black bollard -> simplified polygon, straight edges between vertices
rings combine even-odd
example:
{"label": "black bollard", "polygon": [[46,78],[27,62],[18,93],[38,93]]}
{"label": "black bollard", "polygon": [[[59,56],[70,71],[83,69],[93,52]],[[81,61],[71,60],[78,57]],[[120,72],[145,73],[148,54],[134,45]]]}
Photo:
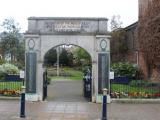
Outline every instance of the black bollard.
{"label": "black bollard", "polygon": [[102,119],[100,120],[107,120],[107,89],[105,87],[103,90],[103,99],[102,112]]}
{"label": "black bollard", "polygon": [[25,118],[25,87],[23,85],[22,87],[21,100],[20,114],[21,119],[22,118]]}

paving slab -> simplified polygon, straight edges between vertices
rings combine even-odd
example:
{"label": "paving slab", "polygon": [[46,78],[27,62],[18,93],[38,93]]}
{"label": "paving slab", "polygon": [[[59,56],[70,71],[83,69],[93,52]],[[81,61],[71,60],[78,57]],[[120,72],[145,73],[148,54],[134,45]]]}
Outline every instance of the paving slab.
{"label": "paving slab", "polygon": [[[0,120],[101,120],[102,109],[102,105],[100,104],[93,103],[89,102],[85,99],[84,98],[82,92],[82,81],[59,81],[57,82],[52,82],[48,89],[49,95],[48,99],[46,101],[38,102],[26,102],[26,118],[21,118],[19,117],[20,111],[20,100],[0,100]],[[151,103],[115,103],[107,104],[107,109],[108,119],[106,120],[160,120],[160,104],[156,103]]]}
{"label": "paving slab", "polygon": [[83,81],[81,80],[54,80],[56,81],[52,81],[50,85],[48,85],[48,95],[47,100],[50,101],[66,102],[87,102],[87,101],[83,96]]}
{"label": "paving slab", "polygon": [[[20,101],[8,101],[0,100],[0,120],[100,120],[101,118],[101,110],[102,105],[88,102],[55,102],[51,101],[39,102],[26,102],[26,118],[19,118],[20,108]],[[116,103],[110,103],[112,104],[108,104],[108,120],[160,120],[160,104],[136,104]]]}

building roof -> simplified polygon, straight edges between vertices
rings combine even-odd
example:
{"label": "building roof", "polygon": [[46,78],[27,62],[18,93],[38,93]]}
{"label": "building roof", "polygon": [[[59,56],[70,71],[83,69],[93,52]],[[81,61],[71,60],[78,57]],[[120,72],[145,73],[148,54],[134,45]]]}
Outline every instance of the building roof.
{"label": "building roof", "polygon": [[28,20],[103,20],[108,21],[108,18],[101,17],[97,18],[99,17],[29,17]]}
{"label": "building roof", "polygon": [[124,28],[125,31],[126,29],[126,31],[131,29],[137,27],[138,23],[138,21]]}

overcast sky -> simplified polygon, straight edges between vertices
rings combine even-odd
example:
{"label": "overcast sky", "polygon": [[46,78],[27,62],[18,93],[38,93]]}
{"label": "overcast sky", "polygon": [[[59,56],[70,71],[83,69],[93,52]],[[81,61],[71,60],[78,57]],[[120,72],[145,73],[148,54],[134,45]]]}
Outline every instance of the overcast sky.
{"label": "overcast sky", "polygon": [[0,3],[0,24],[6,18],[12,17],[13,18],[19,23],[22,30],[21,31],[23,32],[27,30],[27,26],[28,26],[27,22],[27,18],[32,16],[41,17],[105,17],[109,19],[111,19],[113,15],[119,15],[121,16],[121,20],[123,23],[123,27],[127,26],[137,21],[138,19],[138,0],[1,0]]}

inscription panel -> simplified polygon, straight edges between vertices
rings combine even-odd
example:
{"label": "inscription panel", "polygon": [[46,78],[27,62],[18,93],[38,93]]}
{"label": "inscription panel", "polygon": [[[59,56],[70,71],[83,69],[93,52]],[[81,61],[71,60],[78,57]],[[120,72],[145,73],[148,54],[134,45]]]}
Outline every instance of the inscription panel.
{"label": "inscription panel", "polygon": [[109,54],[107,53],[99,53],[98,56],[98,91],[101,95],[102,93],[102,89],[105,88],[109,88]]}
{"label": "inscription panel", "polygon": [[[105,19],[88,19],[84,18],[77,19],[73,18],[73,19],[66,18],[62,19],[54,18],[30,18],[29,21],[29,28],[27,32],[30,33],[36,32],[45,33],[51,33],[55,34],[60,33],[93,33],[101,33],[106,34],[107,32],[107,24],[108,20],[104,18]],[[103,26],[103,29],[100,28]]]}
{"label": "inscription panel", "polygon": [[64,32],[62,31],[66,32],[64,31],[73,32],[80,32],[81,30],[81,22],[71,21],[57,21],[59,22],[55,22],[55,26],[54,27],[55,31],[62,32],[60,31]]}
{"label": "inscription panel", "polygon": [[26,53],[26,92],[29,93],[36,93],[36,65],[37,57],[36,52],[31,52],[33,51]]}
{"label": "inscription panel", "polygon": [[[89,30],[90,24],[89,22],[81,21],[65,21],[59,20],[61,21],[52,21],[48,22],[50,21],[44,23],[44,28],[45,32],[80,32]],[[42,29],[41,31],[43,31]]]}

